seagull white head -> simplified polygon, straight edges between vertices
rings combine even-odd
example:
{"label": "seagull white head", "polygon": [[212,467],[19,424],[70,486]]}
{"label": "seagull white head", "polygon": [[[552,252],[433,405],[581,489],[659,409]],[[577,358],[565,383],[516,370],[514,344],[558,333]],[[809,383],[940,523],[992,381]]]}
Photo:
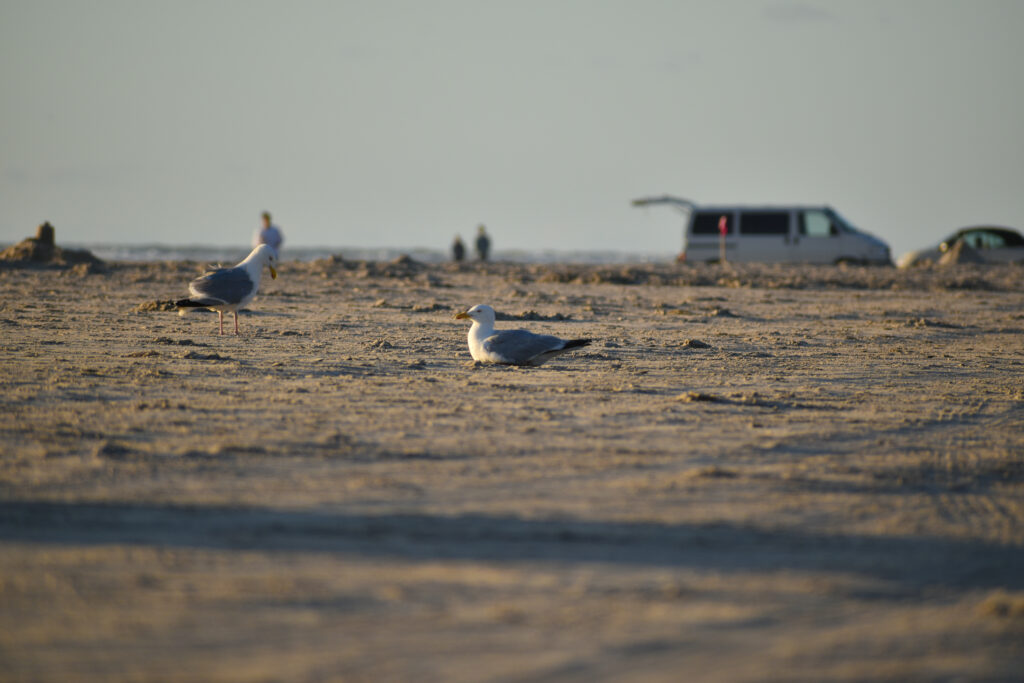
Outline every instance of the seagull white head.
{"label": "seagull white head", "polygon": [[268,266],[272,280],[277,278],[277,274],[275,266],[277,262],[277,254],[272,246],[265,244],[261,244],[253,250],[243,263],[254,263],[259,264],[260,268],[264,265]]}
{"label": "seagull white head", "polygon": [[493,327],[496,319],[496,315],[494,310],[491,306],[484,304],[478,304],[466,311],[456,315],[455,319],[467,319],[471,320],[475,323],[488,327]]}

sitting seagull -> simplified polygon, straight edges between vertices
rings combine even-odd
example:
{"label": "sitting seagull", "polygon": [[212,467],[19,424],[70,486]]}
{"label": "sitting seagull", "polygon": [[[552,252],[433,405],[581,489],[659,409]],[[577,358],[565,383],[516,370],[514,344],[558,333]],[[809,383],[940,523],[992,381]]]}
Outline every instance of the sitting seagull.
{"label": "sitting seagull", "polygon": [[258,246],[239,264],[230,268],[217,268],[195,279],[189,284],[190,298],[178,300],[176,304],[180,315],[184,316],[192,308],[207,308],[218,312],[220,334],[223,335],[223,314],[227,311],[234,313],[235,335],[239,334],[237,310],[252,301],[258,290],[263,266],[268,265],[272,279],[277,276],[274,266],[276,254],[272,247],[264,244]]}
{"label": "sitting seagull", "polygon": [[473,321],[468,334],[468,342],[471,355],[475,361],[503,364],[537,366],[571,349],[585,346],[590,343],[590,339],[564,340],[554,336],[535,334],[525,330],[513,330],[495,331],[494,327],[496,316],[494,309],[486,304],[479,304],[455,316],[456,319],[469,319]]}

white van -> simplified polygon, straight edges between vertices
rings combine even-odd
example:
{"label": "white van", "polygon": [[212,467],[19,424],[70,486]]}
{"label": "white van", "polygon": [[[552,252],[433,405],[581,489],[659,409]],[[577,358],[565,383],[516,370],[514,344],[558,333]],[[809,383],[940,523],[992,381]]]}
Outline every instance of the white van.
{"label": "white van", "polygon": [[889,246],[874,236],[857,230],[829,206],[744,206],[732,205],[704,206],[676,197],[666,196],[633,200],[635,207],[669,203],[687,214],[684,236],[684,248],[678,260],[705,262],[720,261],[722,242],[720,226],[725,226],[725,260],[732,262],[795,263],[824,264],[850,263],[892,265]]}

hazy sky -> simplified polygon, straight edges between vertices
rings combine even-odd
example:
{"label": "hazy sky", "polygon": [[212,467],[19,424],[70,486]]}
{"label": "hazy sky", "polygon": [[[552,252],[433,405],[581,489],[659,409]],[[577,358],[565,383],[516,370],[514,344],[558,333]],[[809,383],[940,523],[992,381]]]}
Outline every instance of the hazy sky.
{"label": "hazy sky", "polygon": [[17,242],[45,219],[56,225],[58,241],[247,245],[262,210],[272,210],[290,245],[446,247],[457,231],[468,237],[480,221],[488,225],[497,248],[608,249],[673,254],[680,248],[680,217],[670,208],[632,209],[635,196],[670,193],[702,202],[830,203],[854,224],[889,241],[895,254],[939,239],[959,226],[990,221],[1024,229],[1024,1],[653,1],[521,0],[312,2],[89,0],[0,0],[0,242]]}

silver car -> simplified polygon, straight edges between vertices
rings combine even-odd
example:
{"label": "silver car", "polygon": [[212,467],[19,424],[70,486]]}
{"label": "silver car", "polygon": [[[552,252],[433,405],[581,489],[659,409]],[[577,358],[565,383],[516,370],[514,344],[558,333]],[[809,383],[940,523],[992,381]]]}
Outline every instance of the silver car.
{"label": "silver car", "polygon": [[938,262],[942,256],[961,241],[976,252],[978,256],[986,262],[995,263],[1024,263],[1024,236],[1019,232],[1009,228],[994,226],[973,226],[960,229],[935,247],[909,252],[901,256],[897,261],[899,268]]}

